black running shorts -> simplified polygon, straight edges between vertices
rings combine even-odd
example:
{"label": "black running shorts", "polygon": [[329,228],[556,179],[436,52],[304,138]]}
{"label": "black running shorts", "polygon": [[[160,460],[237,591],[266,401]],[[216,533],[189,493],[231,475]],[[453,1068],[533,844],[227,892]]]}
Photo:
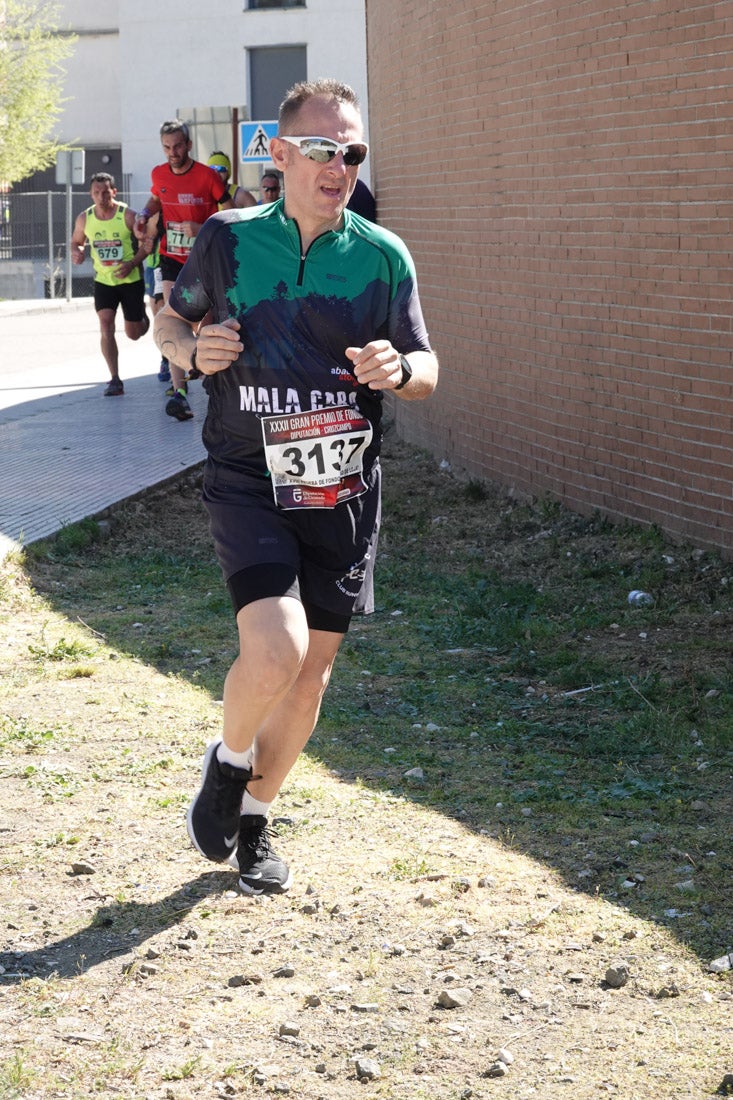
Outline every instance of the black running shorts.
{"label": "black running shorts", "polygon": [[159,267],[163,281],[171,282],[175,282],[183,266],[183,262],[177,260],[172,257],[161,254],[159,258]]}
{"label": "black running shorts", "polygon": [[109,310],[116,311],[120,304],[125,321],[132,322],[142,322],[145,317],[145,290],[143,278],[135,282],[109,285],[94,280],[94,303],[96,311]]}
{"label": "black running shorts", "polygon": [[203,497],[218,558],[236,614],[244,605],[269,596],[291,595],[302,601],[310,628],[345,633],[352,614],[368,613],[374,610],[373,577],[381,514],[381,476],[378,462],[366,476],[367,492],[334,508],[282,510],[275,504],[270,480],[231,470],[208,460],[204,476]]}

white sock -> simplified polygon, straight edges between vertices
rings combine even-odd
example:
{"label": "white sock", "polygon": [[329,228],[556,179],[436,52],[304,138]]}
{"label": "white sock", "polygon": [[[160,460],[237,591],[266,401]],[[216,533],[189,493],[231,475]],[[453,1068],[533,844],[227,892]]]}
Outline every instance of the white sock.
{"label": "white sock", "polygon": [[240,814],[247,815],[267,817],[271,802],[262,802],[253,797],[247,789],[243,797],[241,805]]}
{"label": "white sock", "polygon": [[242,769],[250,769],[253,757],[253,751],[251,746],[243,752],[236,752],[230,748],[222,741],[219,745],[217,751],[217,758],[220,763],[227,763],[235,767]]}

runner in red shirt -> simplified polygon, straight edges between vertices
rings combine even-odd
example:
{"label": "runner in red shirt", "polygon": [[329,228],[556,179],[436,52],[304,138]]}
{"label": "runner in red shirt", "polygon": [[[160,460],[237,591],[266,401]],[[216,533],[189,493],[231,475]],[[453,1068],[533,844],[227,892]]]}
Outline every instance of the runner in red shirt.
{"label": "runner in red shirt", "polygon": [[[164,231],[160,244],[160,265],[163,282],[163,297],[166,304],[176,279],[193,245],[194,240],[206,219],[218,210],[232,208],[233,204],[227,193],[225,184],[220,175],[190,156],[192,144],[187,125],[179,119],[163,122],[160,131],[161,143],[167,162],[154,167],[151,174],[151,195],[135,221],[135,233],[141,240],[146,234],[148,220],[160,211]],[[166,413],[178,420],[189,420],[193,415],[187,397],[187,385],[185,373],[176,364],[171,364],[172,385],[167,395]]]}

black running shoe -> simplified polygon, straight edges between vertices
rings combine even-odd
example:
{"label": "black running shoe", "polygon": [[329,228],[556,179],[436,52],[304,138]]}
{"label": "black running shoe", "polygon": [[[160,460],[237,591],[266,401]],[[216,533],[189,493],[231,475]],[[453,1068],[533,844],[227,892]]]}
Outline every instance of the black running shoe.
{"label": "black running shoe", "polygon": [[238,845],[236,852],[230,856],[229,863],[240,871],[239,886],[245,894],[284,893],[289,889],[292,881],[292,874],[288,866],[272,849],[267,821],[263,816],[243,815],[240,820]]}
{"label": "black running shoe", "polygon": [[193,418],[193,413],[185,396],[177,391],[168,401],[165,408],[166,414],[180,421],[184,421]]}
{"label": "black running shoe", "polygon": [[250,769],[241,769],[218,760],[217,751],[220,741],[216,741],[209,745],[204,756],[201,787],[189,808],[187,816],[187,829],[193,844],[202,855],[213,861],[225,861],[234,853],[239,834],[241,801],[252,774]]}
{"label": "black running shoe", "polygon": [[104,391],[104,396],[119,396],[124,395],[124,386],[119,377],[111,379]]}

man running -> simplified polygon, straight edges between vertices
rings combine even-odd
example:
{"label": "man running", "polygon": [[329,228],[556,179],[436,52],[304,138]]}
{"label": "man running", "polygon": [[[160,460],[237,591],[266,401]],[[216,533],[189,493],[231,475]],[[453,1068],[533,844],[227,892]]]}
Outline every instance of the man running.
{"label": "man running", "polygon": [[76,218],[71,240],[71,258],[75,265],[83,264],[88,240],[94,268],[94,301],[101,332],[101,350],[110,374],[110,380],[104,392],[104,396],[120,396],[124,394],[124,385],[119,375],[119,353],[115,332],[116,308],[122,307],[126,336],[134,342],[147,332],[150,324],[145,307],[145,288],[140,266],[149,252],[145,244],[138,244],[134,234],[135,214],[126,204],[117,201],[114,176],[100,171],[91,177],[90,186],[91,205]]}
{"label": "man running", "polygon": [[[135,231],[140,239],[145,238],[148,220],[156,213],[161,212],[163,231],[159,246],[164,302],[168,301],[171,289],[191,250],[194,241],[206,219],[220,209],[230,209],[233,205],[221,176],[190,156],[192,145],[187,125],[179,119],[163,122],[160,128],[160,138],[166,162],[153,168],[151,175],[151,194],[136,220]],[[172,386],[167,395],[166,414],[180,421],[191,419],[193,414],[187,399],[187,372],[170,363]]]}
{"label": "man running", "polygon": [[385,393],[407,401],[427,398],[435,388],[439,368],[424,325],[412,257],[399,237],[345,209],[368,150],[355,92],[336,80],[296,84],[281,104],[277,136],[270,140],[270,156],[284,180],[284,197],[271,204],[217,214],[206,223],[155,327],[157,347],[183,370],[191,362],[204,374],[209,403],[203,436],[208,455],[203,491],[216,551],[236,615],[240,648],[223,686],[223,735],[206,749],[202,785],[188,812],[188,831],[195,846],[208,860],[234,860],[242,891],[279,893],[290,887],[291,875],[286,863],[272,850],[267,828],[269,808],[313,731],[335,659],[353,614],[373,611],[373,574],[380,520],[380,452],[382,406]]}

